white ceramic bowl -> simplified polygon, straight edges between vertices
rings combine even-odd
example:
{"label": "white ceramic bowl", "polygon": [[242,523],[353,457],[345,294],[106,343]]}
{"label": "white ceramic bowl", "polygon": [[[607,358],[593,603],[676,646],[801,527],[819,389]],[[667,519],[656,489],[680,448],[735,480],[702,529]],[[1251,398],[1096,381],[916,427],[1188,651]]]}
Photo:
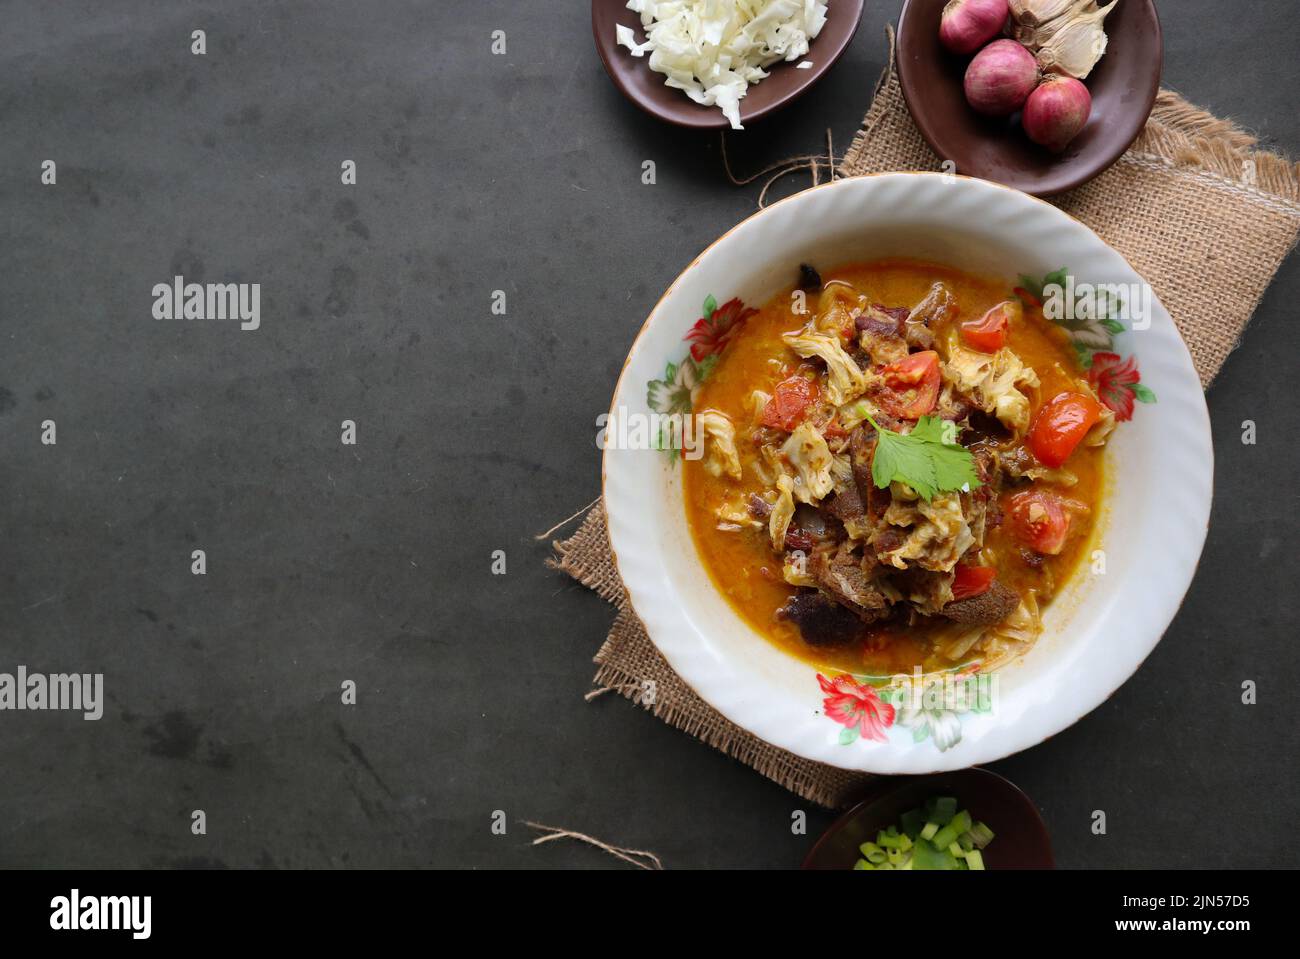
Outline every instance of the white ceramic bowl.
{"label": "white ceramic bowl", "polygon": [[[1131,358],[1142,379],[1133,419],[1120,424],[1107,448],[1107,493],[1095,544],[1105,552],[1105,575],[1081,569],[1046,611],[1043,635],[1028,654],[1000,671],[994,710],[925,717],[897,710],[881,741],[854,733],[827,715],[828,693],[815,668],[791,656],[755,633],[716,591],[697,553],[685,520],[680,466],[661,451],[606,448],[602,470],[611,544],[633,606],[652,639],[682,679],[731,721],[780,748],[839,767],[881,773],[927,773],[985,763],[1025,749],[1066,728],[1098,705],[1134,673],[1168,627],[1192,579],[1205,538],[1212,492],[1212,451],[1207,406],[1189,354],[1168,314],[1153,296],[1149,329],[1119,333],[1107,354]],[[1043,201],[985,181],[935,174],[888,174],[837,181],[799,194],[753,215],[712,244],[678,277],[649,316],[631,348],[610,408],[648,415],[647,386],[688,355],[684,334],[700,316],[706,297],[760,305],[793,282],[801,261],[823,268],[891,256],[914,256],[1017,283],[1018,275],[1042,276],[1065,265],[1077,282],[1145,284],[1124,259],[1084,225]]]}

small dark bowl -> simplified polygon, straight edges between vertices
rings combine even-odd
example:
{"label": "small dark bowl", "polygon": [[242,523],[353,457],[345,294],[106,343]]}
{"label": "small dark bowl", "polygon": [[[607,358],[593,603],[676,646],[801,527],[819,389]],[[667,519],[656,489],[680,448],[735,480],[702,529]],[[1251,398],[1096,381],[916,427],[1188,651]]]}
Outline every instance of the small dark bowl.
{"label": "small dark bowl", "polygon": [[964,100],[963,77],[970,59],[950,53],[939,42],[938,27],[945,0],[907,0],[900,16],[897,41],[897,65],[902,92],[917,127],[941,159],[954,161],[957,173],[992,180],[1037,196],[1053,196],[1087,182],[1111,165],[1133,143],[1148,119],[1159,87],[1163,53],[1161,26],[1152,0],[1121,0],[1103,22],[1108,38],[1108,49],[1085,81],[1092,98],[1092,113],[1085,127],[1063,152],[1056,155],[1029,140],[1020,127],[1018,114],[1009,120],[979,116]]}
{"label": "small dark bowl", "polygon": [[955,796],[960,808],[969,810],[974,820],[986,823],[996,836],[982,854],[987,869],[1051,869],[1054,865],[1048,833],[1035,805],[1014,784],[994,773],[977,767],[953,772],[920,777],[883,779],[872,795],[848,811],[821,836],[803,863],[803,869],[851,869],[860,855],[858,846],[865,841],[874,841],[879,831],[897,824],[902,814],[937,796]]}
{"label": "small dark bowl", "polygon": [[[649,69],[648,56],[634,58],[626,48],[616,46],[615,26],[620,24],[633,28],[638,42],[645,40],[639,16],[626,8],[626,0],[592,0],[592,24],[596,47],[607,72],[617,88],[644,111],[678,126],[701,129],[731,129],[720,108],[697,105],[683,92],[664,85],[665,76]],[[779,63],[770,68],[768,77],[751,87],[740,103],[739,114],[742,125],[756,120],[791,102],[817,81],[841,56],[858,28],[865,0],[834,0],[828,4],[826,22],[818,36],[812,41],[806,58],[814,64],[810,69],[796,69],[796,62]]]}

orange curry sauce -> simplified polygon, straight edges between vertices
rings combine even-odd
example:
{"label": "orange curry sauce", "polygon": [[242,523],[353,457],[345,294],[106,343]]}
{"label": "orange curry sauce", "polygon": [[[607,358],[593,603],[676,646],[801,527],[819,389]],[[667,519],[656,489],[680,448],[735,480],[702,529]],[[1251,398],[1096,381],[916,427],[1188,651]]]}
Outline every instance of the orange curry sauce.
{"label": "orange curry sauce", "polygon": [[[800,360],[781,340],[782,334],[799,331],[817,310],[819,293],[808,293],[807,316],[793,314],[792,286],[759,309],[730,344],[695,399],[695,411],[718,410],[736,424],[736,443],[744,472],[739,482],[708,474],[701,460],[683,460],[686,510],[693,539],[717,589],[755,630],[795,656],[822,668],[880,677],[908,671],[918,665],[927,670],[951,668],[955,665],[935,656],[925,624],[905,629],[887,623],[868,628],[864,642],[834,649],[816,649],[804,643],[795,624],[778,619],[776,613],[798,589],[782,580],[782,558],[773,552],[767,529],[718,530],[716,511],[725,500],[745,502],[750,493],[763,494],[764,486],[752,467],[760,452],[750,438],[753,417],[748,398],[754,389],[768,391],[797,368]],[[1065,549],[1035,570],[1024,562],[1006,524],[988,531],[985,547],[994,551],[999,579],[1018,591],[1037,590],[1040,605],[1045,605],[1076,568],[1088,548],[1102,493],[1102,449],[1079,447],[1066,464],[1079,483],[1058,491],[1093,508],[1089,516],[1077,518]],[[822,272],[823,282],[843,280],[885,307],[912,306],[921,300],[935,281],[949,284],[960,309],[950,323],[976,318],[1014,294],[1002,284],[931,263],[907,260],[884,260]],[[1045,401],[1074,386],[1080,373],[1066,332],[1043,318],[1039,309],[1026,309],[1023,321],[1013,324],[1006,345],[1037,373],[1042,386],[1027,391],[1035,414]],[[1053,489],[1052,484],[1036,483],[1034,488]]]}

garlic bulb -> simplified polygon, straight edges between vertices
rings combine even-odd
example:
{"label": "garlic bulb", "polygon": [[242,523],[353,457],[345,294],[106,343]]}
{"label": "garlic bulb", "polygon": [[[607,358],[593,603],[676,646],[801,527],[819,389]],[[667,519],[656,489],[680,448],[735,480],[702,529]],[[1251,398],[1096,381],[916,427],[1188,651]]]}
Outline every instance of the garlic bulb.
{"label": "garlic bulb", "polygon": [[1035,53],[1040,70],[1071,76],[1081,80],[1087,76],[1107,49],[1107,38],[1102,25],[1105,18],[1115,7],[1118,0],[1113,0],[1101,7],[1093,0],[1011,0],[1009,5],[1014,19],[1013,36]]}
{"label": "garlic bulb", "polygon": [[1068,12],[1073,8],[1082,6],[1091,0],[1009,0],[1010,12],[1017,24],[1029,28],[1037,27]]}

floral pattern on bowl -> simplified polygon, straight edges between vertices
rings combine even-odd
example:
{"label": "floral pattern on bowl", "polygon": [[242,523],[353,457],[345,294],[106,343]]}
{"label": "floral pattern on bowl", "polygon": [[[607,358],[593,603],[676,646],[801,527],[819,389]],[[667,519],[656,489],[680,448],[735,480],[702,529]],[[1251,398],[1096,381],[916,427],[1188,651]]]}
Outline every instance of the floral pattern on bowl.
{"label": "floral pattern on bowl", "polygon": [[838,741],[841,746],[852,745],[860,740],[887,743],[893,730],[904,730],[913,745],[929,740],[941,751],[946,751],[961,742],[963,716],[992,712],[997,690],[996,674],[980,674],[977,667],[966,666],[949,672],[897,677],[859,677],[844,673],[829,678],[817,672],[816,679],[824,695],[822,712],[827,718],[845,727],[839,733]]}
{"label": "floral pattern on bowl", "polygon": [[[1133,415],[1135,402],[1156,403],[1156,394],[1142,383],[1136,356],[1122,357],[1113,351],[1115,338],[1127,331],[1119,318],[1123,305],[1123,301],[1107,295],[1097,296],[1099,315],[1077,316],[1052,320],[1068,332],[1081,368],[1087,371],[1089,381],[1101,399],[1115,414],[1118,421],[1129,421]],[[1044,290],[1053,287],[1068,289],[1069,270],[1064,267],[1046,275],[1041,281],[1023,275],[1015,292],[1028,305],[1043,307]]]}
{"label": "floral pattern on bowl", "polygon": [[[691,344],[688,354],[679,362],[668,362],[662,379],[649,380],[647,384],[647,404],[654,413],[685,416],[693,412],[695,397],[699,387],[710,375],[722,352],[757,309],[746,307],[742,300],[735,297],[720,305],[711,293],[704,301],[702,317],[695,322],[683,339]],[[675,463],[680,451],[679,446],[668,439],[661,431],[658,441],[659,448],[669,453],[671,462]]]}

